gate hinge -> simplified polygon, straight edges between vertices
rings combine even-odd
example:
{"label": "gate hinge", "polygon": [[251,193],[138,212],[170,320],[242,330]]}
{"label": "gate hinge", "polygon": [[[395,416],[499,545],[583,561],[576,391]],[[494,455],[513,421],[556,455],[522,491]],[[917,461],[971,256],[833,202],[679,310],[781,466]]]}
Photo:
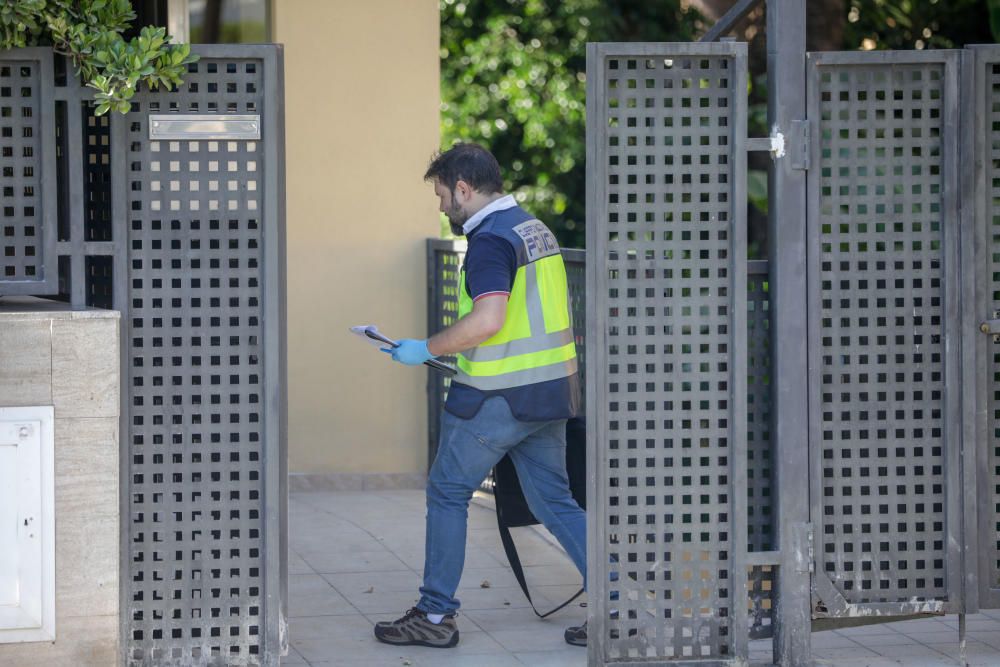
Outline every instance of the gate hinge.
{"label": "gate hinge", "polygon": [[806,171],[810,168],[810,124],[808,120],[793,120],[791,122],[788,140],[789,146],[789,154],[792,169]]}
{"label": "gate hinge", "polygon": [[992,335],[994,343],[1000,343],[1000,312],[994,311],[992,315],[992,319],[988,319],[980,324],[980,331],[985,334]]}

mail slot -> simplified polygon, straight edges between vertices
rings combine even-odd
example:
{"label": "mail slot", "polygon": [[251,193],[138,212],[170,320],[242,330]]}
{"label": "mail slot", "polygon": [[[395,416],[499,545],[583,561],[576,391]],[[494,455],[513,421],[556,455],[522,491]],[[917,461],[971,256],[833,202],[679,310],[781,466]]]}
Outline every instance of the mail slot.
{"label": "mail slot", "polygon": [[261,139],[260,128],[260,116],[256,114],[248,115],[192,114],[149,114],[149,140],[257,140]]}

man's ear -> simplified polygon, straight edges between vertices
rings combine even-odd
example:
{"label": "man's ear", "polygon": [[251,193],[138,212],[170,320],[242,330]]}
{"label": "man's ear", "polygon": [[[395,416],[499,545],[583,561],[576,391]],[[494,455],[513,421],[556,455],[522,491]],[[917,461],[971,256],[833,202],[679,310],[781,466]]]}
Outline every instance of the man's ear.
{"label": "man's ear", "polygon": [[455,197],[461,203],[468,201],[473,192],[473,188],[466,181],[459,179],[456,183],[453,190]]}

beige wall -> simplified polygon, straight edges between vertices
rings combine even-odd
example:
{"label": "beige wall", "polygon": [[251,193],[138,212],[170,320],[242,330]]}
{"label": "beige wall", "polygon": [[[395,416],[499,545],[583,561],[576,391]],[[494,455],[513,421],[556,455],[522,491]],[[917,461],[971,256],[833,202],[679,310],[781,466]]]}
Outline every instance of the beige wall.
{"label": "beige wall", "polygon": [[439,233],[439,214],[431,186],[422,182],[422,174],[439,142],[439,20],[437,0],[273,0],[273,40],[285,45],[289,386],[289,471],[315,473],[421,473],[427,467],[425,370],[402,367],[348,333],[349,325],[373,323],[396,337],[423,337],[426,331],[424,238]]}

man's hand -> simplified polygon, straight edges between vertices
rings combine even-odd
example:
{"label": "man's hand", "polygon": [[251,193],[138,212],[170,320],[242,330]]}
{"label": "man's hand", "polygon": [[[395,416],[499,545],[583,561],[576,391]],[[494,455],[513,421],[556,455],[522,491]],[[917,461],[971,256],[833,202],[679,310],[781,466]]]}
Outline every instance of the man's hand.
{"label": "man's hand", "polygon": [[404,339],[398,340],[398,346],[394,348],[382,348],[382,351],[391,354],[393,360],[408,365],[419,365],[435,357],[428,351],[427,340]]}

